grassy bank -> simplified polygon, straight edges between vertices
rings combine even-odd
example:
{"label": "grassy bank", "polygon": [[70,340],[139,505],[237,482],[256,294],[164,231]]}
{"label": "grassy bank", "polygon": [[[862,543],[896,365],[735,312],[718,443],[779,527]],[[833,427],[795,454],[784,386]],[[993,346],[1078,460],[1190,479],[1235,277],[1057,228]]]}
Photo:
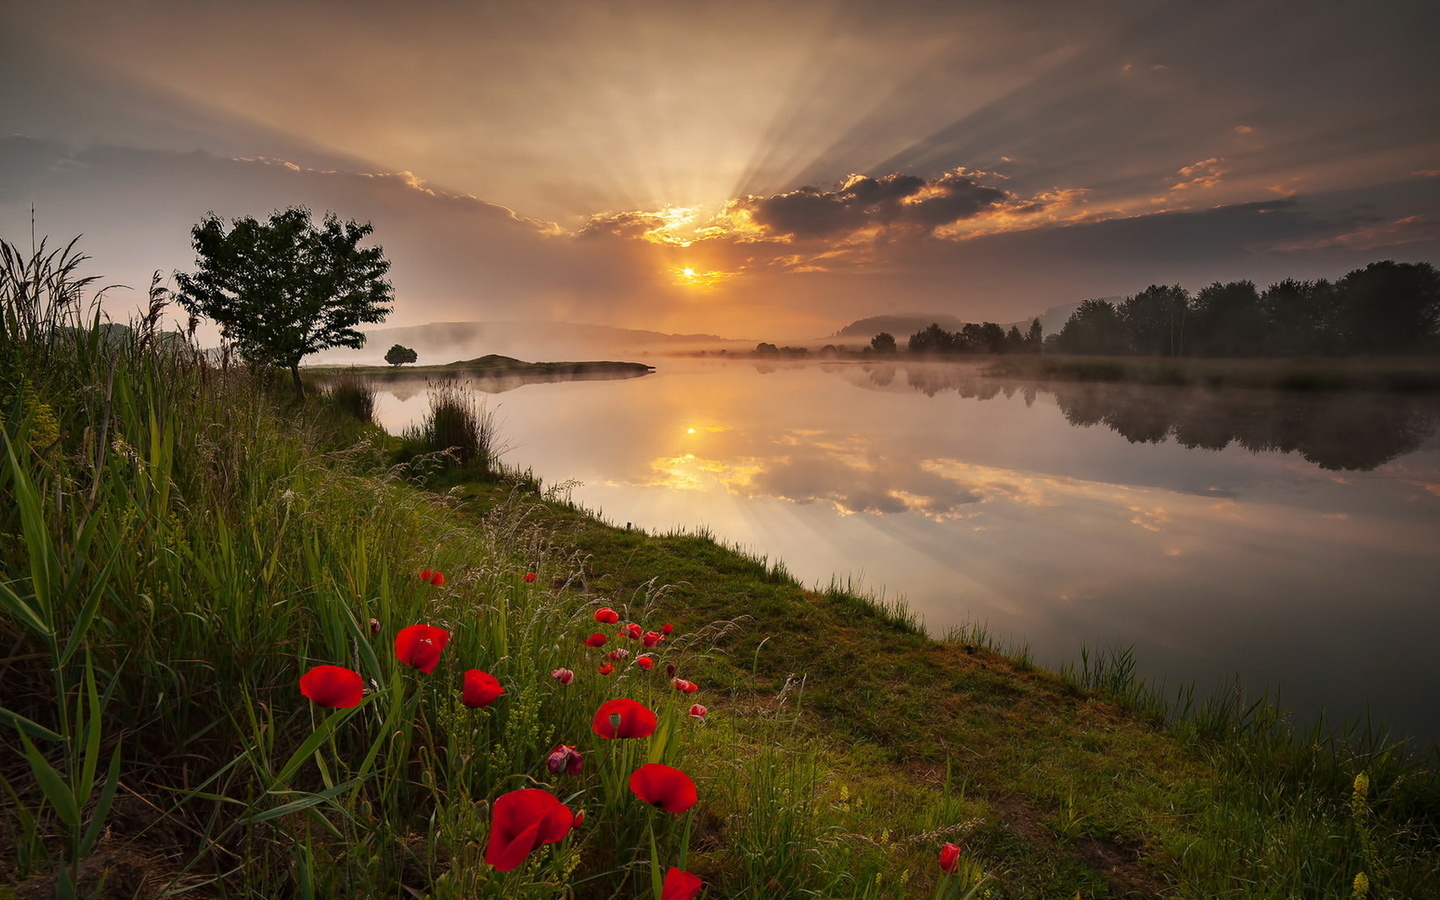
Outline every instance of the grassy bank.
{"label": "grassy bank", "polygon": [[[1348,897],[1362,873],[1371,896],[1418,897],[1440,872],[1440,785],[1435,772],[1360,734],[1337,742],[1291,736],[1269,708],[1226,698],[1171,723],[1115,656],[1060,676],[997,652],[977,630],[933,641],[904,613],[843,590],[807,591],[775,564],[730,551],[703,534],[654,535],[609,526],[531,481],[496,471],[493,430],[463,396],[442,401],[417,433],[396,439],[365,422],[363,386],[294,401],[147,328],[107,329],[79,301],[65,256],[1,285],[5,328],[1,345],[0,541],[0,897],[688,897],[671,868],[700,877],[707,897]],[[353,673],[356,696],[302,686],[319,666]],[[623,697],[655,713],[652,725],[609,716],[604,705]],[[510,800],[520,793],[550,811],[527,827]],[[472,669],[494,677],[503,694],[470,691]],[[669,769],[695,785],[697,803],[687,805]],[[947,842],[962,850],[944,872],[939,855]]]}
{"label": "grassy bank", "polygon": [[1306,391],[1329,390],[1440,391],[1440,360],[1433,357],[1401,357],[1225,359],[1065,355],[1066,354],[1014,354],[994,357],[987,370],[993,375],[1050,380],[1125,382],[1143,384],[1254,388]]}

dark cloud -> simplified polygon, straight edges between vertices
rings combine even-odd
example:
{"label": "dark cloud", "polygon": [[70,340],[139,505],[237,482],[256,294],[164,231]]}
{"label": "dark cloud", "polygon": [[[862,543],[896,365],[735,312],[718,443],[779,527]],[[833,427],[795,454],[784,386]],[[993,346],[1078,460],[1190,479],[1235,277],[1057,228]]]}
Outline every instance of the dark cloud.
{"label": "dark cloud", "polygon": [[747,211],[754,222],[773,235],[788,235],[802,239],[839,237],[877,227],[919,228],[926,231],[976,216],[1015,199],[1005,191],[982,185],[964,173],[953,172],[928,180],[912,175],[894,173],[878,177],[854,175],[835,191],[808,186],[766,198],[750,197],[736,202],[736,208]]}

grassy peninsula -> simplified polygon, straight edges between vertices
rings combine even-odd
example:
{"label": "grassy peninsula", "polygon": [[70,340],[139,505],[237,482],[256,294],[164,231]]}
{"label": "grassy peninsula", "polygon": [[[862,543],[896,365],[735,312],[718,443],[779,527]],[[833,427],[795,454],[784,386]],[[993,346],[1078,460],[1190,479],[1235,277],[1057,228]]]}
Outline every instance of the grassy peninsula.
{"label": "grassy peninsula", "polygon": [[[300,402],[249,370],[223,367],[153,329],[159,312],[118,331],[80,308],[60,277],[59,292],[5,293],[0,378],[4,426],[0,601],[0,897],[694,897],[690,872],[712,898],[1420,897],[1440,878],[1440,782],[1433,759],[1415,759],[1369,732],[1293,735],[1275,708],[1250,698],[1163,702],[1136,682],[1125,654],[1089,659],[1056,674],[991,645],[977,628],[933,639],[904,612],[835,586],[815,592],[796,583],[779,563],[735,553],[703,534],[653,534],[610,526],[568,502],[562,486],[547,487],[497,464],[489,422],[444,392],[420,434],[397,440],[364,420],[364,389],[326,390]],[[547,811],[528,823],[515,812],[517,794]],[[470,670],[489,674],[502,692],[472,691]],[[338,678],[355,689],[316,690],[314,672]],[[696,787],[689,803],[671,771]]]}

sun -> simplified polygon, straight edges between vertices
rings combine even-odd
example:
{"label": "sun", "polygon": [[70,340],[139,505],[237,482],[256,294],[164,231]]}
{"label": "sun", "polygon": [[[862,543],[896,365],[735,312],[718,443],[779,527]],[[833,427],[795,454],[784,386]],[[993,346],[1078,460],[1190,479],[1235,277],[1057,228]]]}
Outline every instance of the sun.
{"label": "sun", "polygon": [[682,277],[693,280],[693,279],[697,278],[697,272],[692,268],[686,267],[681,270]]}
{"label": "sun", "polygon": [[732,276],[734,273],[715,270],[709,271],[702,271],[689,266],[672,270],[674,282],[682,286],[699,289],[710,289]]}

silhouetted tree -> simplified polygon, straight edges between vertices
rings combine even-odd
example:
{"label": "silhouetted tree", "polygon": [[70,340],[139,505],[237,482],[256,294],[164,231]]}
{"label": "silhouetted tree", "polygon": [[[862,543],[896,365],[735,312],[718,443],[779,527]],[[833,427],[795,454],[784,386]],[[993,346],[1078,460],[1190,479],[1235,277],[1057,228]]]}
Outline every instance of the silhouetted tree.
{"label": "silhouetted tree", "polygon": [[960,348],[961,342],[960,336],[944,329],[935,322],[913,335],[908,340],[907,349],[911,352],[940,353],[955,352]]}
{"label": "silhouetted tree", "polygon": [[1043,328],[1039,319],[1035,318],[1032,322],[1027,332],[1025,340],[1025,350],[1028,352],[1033,352],[1037,353],[1041,352],[1043,339]]}
{"label": "silhouetted tree", "polygon": [[1191,322],[1192,344],[1196,355],[1214,357],[1246,357],[1258,355],[1265,342],[1266,320],[1260,304],[1259,295],[1253,282],[1246,280],[1223,284],[1216,282],[1201,290],[1191,303]]}
{"label": "silhouetted tree", "polygon": [[1005,335],[1005,352],[1020,352],[1024,350],[1026,346],[1026,339],[1019,330],[1017,325],[1012,325]]}
{"label": "silhouetted tree", "polygon": [[373,231],[371,224],[343,223],[328,212],[321,227],[312,225],[308,209],[296,207],[273,213],[266,224],[249,217],[234,219],[230,231],[211,213],[191,230],[199,268],[195,274],[176,273],[178,302],[192,315],[213,319],[247,362],[289,368],[297,394],[304,395],[298,364],[307,355],[334,347],[363,347],[366,338],[356,325],[383,321],[391,310],[393,290],[384,277],[390,266],[380,247],[360,248],[358,243]]}
{"label": "silhouetted tree", "polygon": [[880,332],[871,339],[870,346],[873,351],[878,354],[892,355],[897,352],[897,343],[894,335],[888,332]]}
{"label": "silhouetted tree", "polygon": [[393,366],[397,366],[408,363],[415,363],[418,359],[418,355],[416,351],[410,348],[407,348],[397,343],[392,346],[387,352],[384,358],[387,363]]}
{"label": "silhouetted tree", "polygon": [[1407,264],[1387,260],[1370,264],[1363,269],[1350,272],[1335,285],[1340,295],[1342,327],[1350,353],[1399,353],[1419,351],[1435,347],[1437,326],[1440,322],[1440,274],[1429,263]]}
{"label": "silhouetted tree", "polygon": [[1342,348],[1342,337],[1339,326],[1339,294],[1328,280],[1300,282],[1290,278],[1269,286],[1261,295],[1261,304],[1267,323],[1267,336],[1264,353],[1271,356],[1328,355],[1340,352]]}
{"label": "silhouetted tree", "polygon": [[1092,299],[1083,302],[1072,315],[1055,339],[1053,347],[1057,352],[1081,354],[1119,355],[1127,352],[1129,343],[1123,321],[1114,304],[1106,300]]}
{"label": "silhouetted tree", "polygon": [[1121,303],[1118,309],[1129,339],[1130,350],[1143,355],[1178,356],[1184,352],[1185,322],[1190,300],[1189,294],[1180,285],[1168,286],[1152,285]]}

